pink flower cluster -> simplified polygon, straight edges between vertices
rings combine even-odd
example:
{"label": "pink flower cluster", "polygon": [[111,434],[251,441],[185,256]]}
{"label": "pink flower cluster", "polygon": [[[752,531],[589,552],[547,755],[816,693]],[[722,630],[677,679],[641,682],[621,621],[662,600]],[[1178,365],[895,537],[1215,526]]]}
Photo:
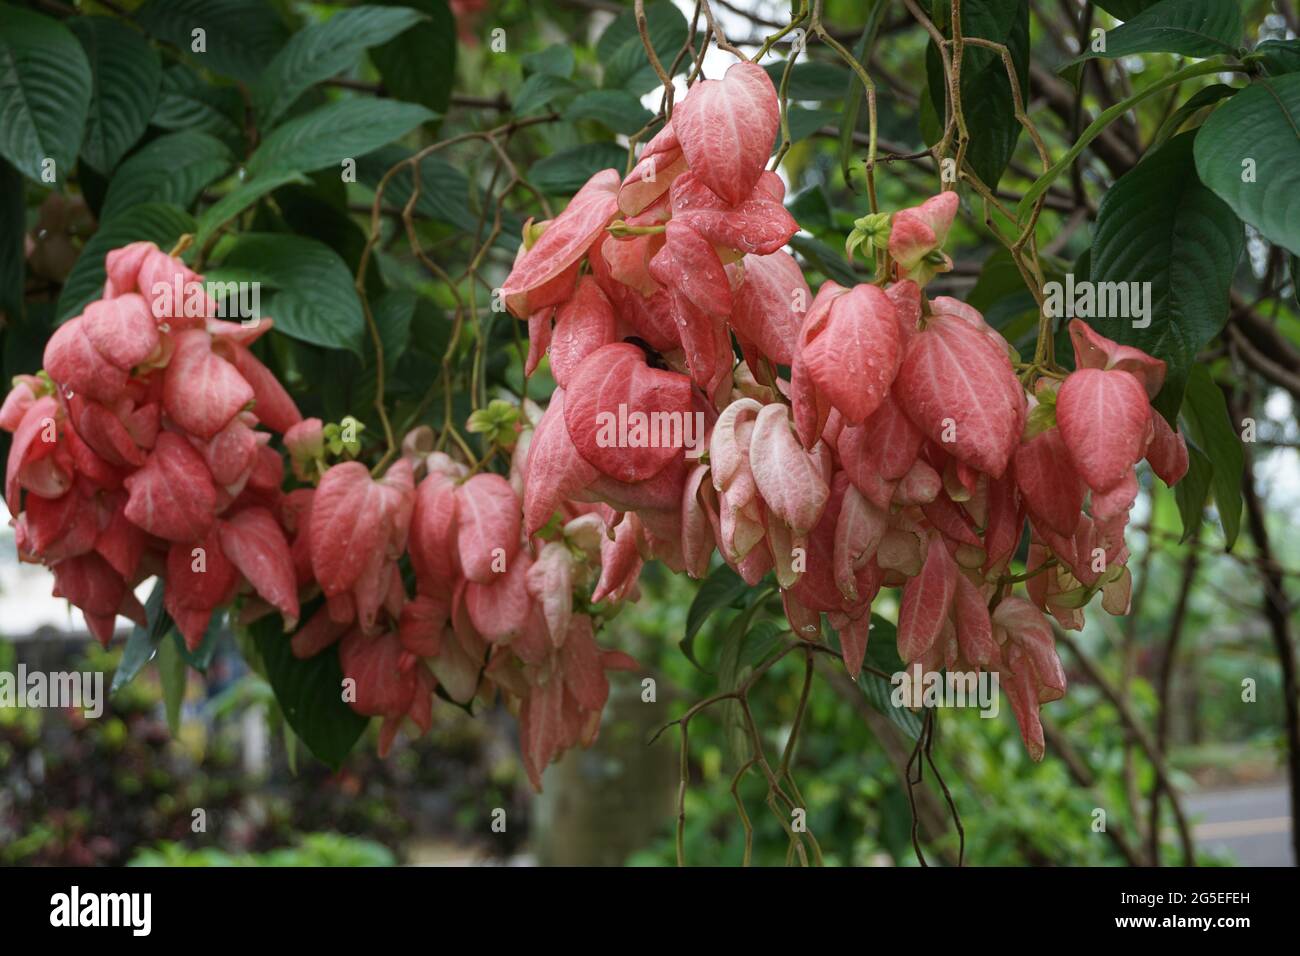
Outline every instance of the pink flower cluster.
{"label": "pink flower cluster", "polygon": [[[521,526],[522,471],[512,468],[511,479],[489,472],[474,473],[442,452],[421,452],[422,436],[416,431],[405,441],[406,453],[378,480],[359,462],[337,463],[324,472],[318,487],[294,490],[286,497],[299,583],[305,589],[319,588],[326,602],[291,639],[295,655],[306,658],[339,640],[344,675],[356,681],[356,711],[383,718],[380,753],[386,752],[405,717],[428,730],[432,692],[437,686],[461,705],[500,693],[519,718],[524,763],[531,780],[539,789],[542,770],[568,748],[593,741],[610,688],[604,671],[635,666],[628,656],[600,648],[595,639],[597,608],[634,596],[641,561],[623,525],[610,529],[611,509],[561,503],[566,522],[539,535],[524,536]],[[320,421],[309,418],[285,437],[293,457],[303,457],[302,446],[319,447]],[[398,561],[409,553],[416,595],[408,597]],[[514,460],[526,458],[533,433],[531,426],[520,431]],[[601,572],[593,594],[590,583],[598,566]]]}
{"label": "pink flower cluster", "polygon": [[[1082,607],[1100,590],[1106,610],[1125,612],[1130,582],[1122,536],[1138,488],[1132,469],[1145,456],[1170,485],[1187,469],[1183,440],[1148,405],[1164,378],[1164,363],[1073,324],[1078,372],[1018,375],[1010,347],[975,309],[953,298],[926,298],[921,286],[952,265],[942,248],[959,205],[951,191],[894,215],[888,226],[888,272],[875,284],[824,283],[814,298],[785,244],[798,228],[782,204],[782,182],[765,169],[779,120],[775,91],[763,70],[741,62],[719,80],[695,84],[622,182],[613,169],[594,175],[557,219],[535,228],[502,289],[507,308],[530,324],[530,369],[546,350],[558,386],[533,439],[524,498],[524,527],[529,534],[548,523],[559,500],[593,500],[625,513],[644,552],[696,577],[706,574],[714,549],[751,585],[774,570],[794,633],[819,641],[822,613],[839,632],[846,666],[856,676],[865,656],[873,602],[882,587],[902,587],[897,650],[909,664],[998,672],[1032,757],[1042,757],[1039,705],[1065,693],[1047,610],[1068,627],[1082,627]],[[1007,571],[1028,520],[1032,529],[1030,600],[1014,595]],[[687,442],[694,421],[705,440]],[[612,436],[610,422],[636,424]]]}
{"label": "pink flower cluster", "polygon": [[106,646],[119,613],[143,625],[145,614],[132,589],[150,575],[166,577],[165,605],[192,649],[201,642],[213,610],[248,589],[281,612],[291,628],[299,615],[287,543],[277,520],[283,462],[259,424],[280,432],[300,420],[294,401],[248,347],[272,325],[269,319],[251,325],[215,319],[216,306],[205,294],[201,277],[151,243],[139,242],[108,253],[103,296],[57,328],[46,345],[42,375],[18,377],[0,412],[0,426],[13,433],[4,487],[22,559],[52,567],[56,593],[82,609],[91,632]]}

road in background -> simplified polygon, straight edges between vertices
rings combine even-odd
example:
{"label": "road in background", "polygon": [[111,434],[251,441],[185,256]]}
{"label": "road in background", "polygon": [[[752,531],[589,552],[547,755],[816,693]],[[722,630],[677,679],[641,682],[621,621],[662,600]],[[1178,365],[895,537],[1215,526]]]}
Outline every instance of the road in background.
{"label": "road in background", "polygon": [[1184,798],[1186,811],[1194,821],[1194,836],[1197,848],[1229,853],[1239,866],[1295,866],[1291,844],[1288,794],[1285,785],[1278,785],[1201,792]]}

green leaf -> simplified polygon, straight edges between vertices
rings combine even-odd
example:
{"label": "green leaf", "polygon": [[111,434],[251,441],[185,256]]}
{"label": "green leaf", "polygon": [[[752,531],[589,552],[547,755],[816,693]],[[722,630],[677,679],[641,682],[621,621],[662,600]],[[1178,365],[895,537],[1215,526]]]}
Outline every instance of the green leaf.
{"label": "green leaf", "polygon": [[84,49],[93,76],[91,98],[81,156],[91,167],[102,173],[108,174],[145,131],[158,99],[162,78],[161,60],[157,52],[142,36],[119,21],[104,17],[88,17],[69,20],[69,25]]}
{"label": "green leaf", "polygon": [[255,621],[250,630],[270,684],[285,718],[296,734],[314,755],[336,771],[366,727],[368,720],[357,713],[342,699],[342,671],[338,660],[337,643],[307,660],[299,660],[292,654],[290,637],[282,632],[278,615]]}
{"label": "green leaf", "polygon": [[162,638],[174,628],[173,623],[163,606],[165,581],[158,578],[145,604],[146,626],[135,625],[124,646],[121,658],[110,686],[110,694],[114,695],[123,687],[130,683],[153,657]]}
{"label": "green leaf", "polygon": [[1154,5],[1161,0],[1094,0],[1095,6],[1103,9],[1119,20],[1129,20],[1145,9]]}
{"label": "green leaf", "polygon": [[8,326],[21,319],[24,310],[26,209],[24,199],[24,182],[17,170],[5,160],[0,159],[0,327]]}
{"label": "green leaf", "polygon": [[1236,95],[1212,115],[1200,129],[1195,148],[1196,168],[1203,182],[1268,240],[1300,255],[1300,73],[1261,79]]}
{"label": "green leaf", "polygon": [[[790,100],[820,101],[839,100],[844,98],[851,72],[845,67],[834,64],[810,61],[804,61],[794,64],[788,83],[787,92]],[[763,66],[774,84],[779,90],[786,64],[785,60],[776,60]]]}
{"label": "green leaf", "polygon": [[[465,172],[438,156],[430,155],[421,160],[419,168],[420,195],[413,209],[420,215],[472,232],[479,227],[479,216],[469,207],[470,185]],[[358,162],[358,179],[374,190],[389,169],[411,155],[410,151],[398,146],[389,146],[363,157]],[[393,175],[385,187],[383,204],[398,209],[404,208],[411,195],[413,184],[411,168],[409,164]]]}
{"label": "green leaf", "polygon": [[396,289],[387,293],[373,303],[372,311],[384,350],[384,363],[386,371],[392,374],[409,345],[411,324],[419,297],[412,291]]}
{"label": "green leaf", "polygon": [[1264,65],[1269,74],[1276,76],[1288,73],[1300,72],[1300,40],[1268,40],[1258,44],[1253,52],[1261,57]]}
{"label": "green leaf", "polygon": [[712,614],[722,608],[730,606],[748,591],[749,587],[739,575],[727,565],[723,564],[712,570],[701,584],[688,610],[684,637],[679,645],[682,651],[697,668],[704,669],[694,656],[694,641],[700,630]]}
{"label": "green leaf", "polygon": [[[1037,303],[1008,250],[999,247],[986,258],[976,283],[967,296],[967,302],[983,313],[987,322],[1002,333],[1013,346],[1020,347],[1022,333],[1036,330],[1038,311]],[[1048,274],[1048,280],[1058,277]]]}
{"label": "green leaf", "polygon": [[238,141],[241,134],[238,119],[242,116],[243,105],[238,91],[231,87],[218,87],[209,85],[188,65],[177,63],[167,68],[163,73],[161,89],[151,121],[153,125],[165,130],[190,130],[210,133],[231,141]]}
{"label": "green leaf", "polygon": [[104,260],[108,252],[134,241],[153,241],[164,251],[169,251],[182,234],[195,232],[195,220],[183,210],[171,204],[151,202],[134,206],[112,220],[104,223],[85,245],[62,290],[58,303],[58,320],[62,320],[80,313],[86,304],[100,297],[106,278]]}
{"label": "green leaf", "polygon": [[207,209],[199,216],[196,237],[192,248],[202,249],[210,238],[225,224],[272,191],[290,183],[308,183],[306,176],[294,171],[287,171],[258,177],[242,182]]}
{"label": "green leaf", "polygon": [[33,180],[42,181],[42,162],[52,158],[57,182],[66,184],[80,146],[91,98],[92,73],[81,45],[66,26],[51,18],[8,4],[0,4],[0,155]]}
{"label": "green leaf", "polygon": [[[759,609],[755,604],[731,623],[724,636],[719,654],[717,681],[719,692],[729,692],[735,690],[761,660],[781,645],[781,635],[790,633],[785,622],[768,618],[752,623],[753,614]],[[749,737],[742,710],[737,701],[729,700],[723,703],[722,721],[734,765],[739,763],[743,755],[749,752]]]}
{"label": "green leaf", "polygon": [[[917,714],[905,707],[894,705],[891,699],[893,684],[879,675],[864,669],[859,675],[857,682],[869,704],[888,719],[911,740],[919,739],[922,728],[922,720]],[[896,652],[897,635],[895,624],[873,613],[865,663],[883,673],[892,675],[905,669]]]}
{"label": "green leaf", "polygon": [[1189,436],[1204,453],[1213,468],[1211,486],[1227,549],[1232,547],[1239,533],[1243,502],[1241,486],[1244,468],[1244,453],[1229,414],[1225,396],[1203,364],[1192,367],[1183,407],[1183,414]]}
{"label": "green leaf", "polygon": [[[649,60],[637,29],[633,9],[628,8],[616,17],[597,42],[597,59],[604,66],[603,87],[608,88],[623,88],[639,96],[654,89],[660,82]],[[648,37],[665,71],[670,70],[674,59],[685,43],[690,29],[684,15],[670,0],[656,0],[645,7]],[[682,70],[688,61],[683,58]]]}
{"label": "green leaf", "polygon": [[763,619],[753,625],[747,633],[739,655],[739,667],[744,668],[755,668],[783,645],[783,636],[791,633],[786,622],[773,619]]}
{"label": "green leaf", "polygon": [[1203,57],[1236,52],[1241,40],[1243,28],[1239,0],[1162,0],[1127,19],[1121,26],[1105,33],[1105,51],[1094,51],[1090,48],[1072,62],[1077,62],[1095,57],[1114,58],[1135,54],[1161,52]]}
{"label": "green leaf", "polygon": [[587,119],[596,120],[612,132],[631,135],[643,128],[654,115],[642,105],[639,98],[624,90],[594,90],[579,94],[569,105],[563,115],[564,120],[572,122]]}
{"label": "green leaf", "polygon": [[515,95],[512,106],[514,113],[518,116],[524,116],[537,111],[551,104],[553,100],[572,94],[577,90],[576,85],[567,79],[546,73],[539,73],[528,77]]}
{"label": "green leaf", "polygon": [[167,724],[173,737],[179,732],[181,713],[187,682],[187,666],[184,658],[178,649],[175,641],[162,640],[158,645],[156,660],[164,702]]}
{"label": "green leaf", "polygon": [[338,253],[317,240],[295,235],[247,233],[237,236],[219,267],[209,271],[207,278],[213,281],[257,281],[274,291],[268,300],[263,289],[262,312],[273,317],[276,330],[295,339],[330,348],[347,349],[360,357],[364,327],[364,316],[351,273]]}
{"label": "green leaf", "polygon": [[788,120],[791,142],[797,143],[812,137],[819,129],[829,126],[834,126],[839,117],[839,113],[833,110],[815,109],[806,109],[792,106],[789,110]]}
{"label": "green leaf", "polygon": [[554,195],[572,194],[582,187],[596,172],[612,167],[622,171],[626,163],[627,149],[610,142],[584,144],[546,157],[533,164],[528,175],[529,180],[542,191]]}
{"label": "green leaf", "polygon": [[810,265],[823,273],[826,277],[846,286],[856,285],[859,281],[859,277],[840,252],[826,243],[815,238],[796,235],[790,239],[790,246],[803,257]]}
{"label": "green leaf", "polygon": [[1214,466],[1192,439],[1186,438],[1189,456],[1189,468],[1185,475],[1173,489],[1183,528],[1180,543],[1186,541],[1201,523],[1205,506],[1209,495],[1214,473]]}
{"label": "green leaf", "polygon": [[434,119],[435,115],[423,106],[389,100],[347,99],[328,104],[282,124],[265,139],[248,163],[248,171],[256,176],[287,171],[309,172],[328,167],[340,167],[343,160],[360,157],[405,135],[423,123]]}
{"label": "green leaf", "polygon": [[[856,72],[851,70],[840,125],[840,164],[843,177],[846,183],[850,183],[850,163],[855,153],[853,134],[856,130],[860,113],[866,92]],[[864,67],[870,62],[887,0],[868,0],[868,9],[862,34],[852,52],[855,61]]]}
{"label": "green leaf", "polygon": [[385,5],[411,7],[425,15],[425,19],[383,45],[371,50],[370,57],[379,72],[388,93],[397,99],[418,103],[437,113],[445,113],[448,108],[456,76],[457,46],[457,25],[446,0],[378,0]]}
{"label": "green leaf", "polygon": [[183,636],[178,629],[173,629],[172,634],[177,651],[186,665],[202,673],[206,674],[217,649],[220,640],[226,629],[226,611],[220,609],[213,612],[200,645],[194,651],[190,651]]}
{"label": "green leaf", "polygon": [[263,126],[272,127],[283,113],[310,87],[352,68],[367,48],[381,44],[397,36],[421,20],[421,13],[406,7],[387,7],[363,5],[341,11],[322,23],[310,25],[294,34],[259,76],[253,94]]}
{"label": "green leaf", "polygon": [[166,202],[183,208],[191,205],[204,187],[219,179],[231,168],[234,158],[224,143],[209,134],[193,131],[183,131],[164,135],[147,144],[121,164],[112,178],[100,217],[102,221],[108,221],[136,205],[148,202]]}
{"label": "green leaf", "polygon": [[543,50],[527,54],[522,57],[522,66],[528,72],[534,74],[544,74],[567,79],[572,75],[575,65],[575,58],[572,46],[567,43],[556,43]]}
{"label": "green leaf", "polygon": [[[961,79],[963,110],[967,117],[970,139],[965,160],[988,187],[995,187],[1014,153],[1022,128],[1015,115],[1011,85],[1002,59],[991,50],[966,46]],[[1028,91],[1029,33],[1028,0],[983,0],[962,8],[962,35],[978,37],[1004,44],[1011,54],[1022,96]],[[937,48],[929,44],[926,56],[927,80],[932,109],[938,117],[943,117],[945,109],[945,87],[942,64]]]}
{"label": "green leaf", "polygon": [[1207,109],[1220,101],[1237,93],[1237,88],[1223,84],[1214,84],[1199,90],[1167,118],[1153,138],[1151,148],[1157,148],[1164,143],[1198,112]]}
{"label": "green leaf", "polygon": [[[149,34],[177,48],[193,64],[251,85],[288,39],[289,32],[273,5],[260,0],[149,0],[134,13],[135,21]],[[202,30],[202,50],[197,49],[196,30]]]}
{"label": "green leaf", "polygon": [[1196,132],[1178,135],[1119,179],[1101,200],[1092,248],[1091,279],[1094,283],[1150,282],[1149,323],[1145,328],[1133,328],[1133,318],[1086,319],[1098,332],[1123,344],[1135,346],[1169,363],[1165,386],[1154,404],[1172,422],[1182,401],[1183,390],[1198,350],[1222,329],[1228,314],[1228,299],[1235,267],[1244,246],[1244,230],[1231,209],[1198,181],[1191,151]]}

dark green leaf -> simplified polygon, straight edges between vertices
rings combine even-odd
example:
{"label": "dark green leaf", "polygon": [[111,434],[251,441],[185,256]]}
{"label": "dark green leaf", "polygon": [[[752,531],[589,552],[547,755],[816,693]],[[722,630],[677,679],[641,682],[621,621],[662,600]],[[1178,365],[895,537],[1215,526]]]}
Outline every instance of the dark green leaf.
{"label": "dark green leaf", "polygon": [[254,89],[254,97],[263,126],[271,127],[305,90],[318,83],[347,71],[356,63],[367,48],[381,44],[397,36],[421,20],[421,14],[407,7],[363,6],[342,10],[322,23],[310,25],[294,34],[260,75]]}
{"label": "dark green leaf", "polygon": [[189,650],[179,630],[173,629],[172,636],[175,642],[177,651],[186,665],[206,674],[222,637],[226,632],[226,611],[217,609],[212,615],[200,645],[193,651]]}
{"label": "dark green leaf", "polygon": [[1214,475],[1214,466],[1192,439],[1188,438],[1189,467],[1187,472],[1174,488],[1175,497],[1183,527],[1180,543],[1186,541],[1201,522]]}
{"label": "dark green leaf", "polygon": [[624,90],[594,90],[579,94],[568,106],[563,115],[564,119],[571,122],[587,119],[595,119],[612,132],[630,135],[644,127],[652,117],[651,112],[642,105],[639,98]]}
{"label": "dark green leaf", "polygon": [[783,645],[783,635],[791,634],[786,622],[773,619],[764,619],[755,623],[748,631],[739,654],[739,667],[744,668],[755,668]]}
{"label": "dark green leaf", "polygon": [[[617,16],[597,42],[597,58],[604,68],[603,87],[608,88],[624,88],[637,95],[649,92],[660,82],[648,59],[646,51],[638,33],[633,10],[629,8]],[[663,68],[668,72],[679,50],[684,46],[689,30],[685,17],[670,0],[656,0],[646,5],[647,33]]]}
{"label": "dark green leaf", "polygon": [[[469,207],[470,185],[465,172],[437,155],[424,157],[419,166],[420,195],[414,208],[419,215],[471,232],[479,227],[479,216]],[[388,170],[411,155],[410,151],[398,146],[389,146],[363,157],[358,162],[358,177],[365,185],[375,188]],[[385,187],[384,205],[400,209],[404,208],[410,197],[413,183],[410,164],[394,174]]]}
{"label": "dark green leaf", "polygon": [[[237,237],[218,268],[209,270],[207,278],[212,281],[257,281],[262,283],[262,312],[274,318],[276,330],[295,339],[330,348],[346,349],[360,356],[364,325],[364,316],[351,273],[338,253],[316,240],[294,235],[246,233]],[[274,290],[270,296],[265,295],[267,288]]]}
{"label": "dark green leaf", "polygon": [[115,694],[133,680],[154,655],[162,638],[174,628],[173,623],[163,606],[164,581],[158,578],[145,604],[146,626],[136,625],[128,637],[110,687],[110,694]]}
{"label": "dark green leaf", "polygon": [[112,178],[101,214],[101,221],[109,220],[138,204],[149,202],[166,202],[184,208],[189,206],[206,186],[222,177],[231,167],[234,158],[224,143],[209,134],[193,131],[183,131],[162,136],[143,147],[120,165]]}
{"label": "dark green leaf", "polygon": [[178,63],[167,68],[163,73],[161,89],[151,121],[153,125],[165,130],[191,130],[210,133],[229,141],[239,140],[240,134],[239,119],[244,108],[238,91],[233,88],[209,86],[190,66]]}
{"label": "dark green leaf", "polygon": [[1095,0],[1095,6],[1104,10],[1120,20],[1127,20],[1132,18],[1143,10],[1156,4],[1159,0]]}
{"label": "dark green leaf", "polygon": [[[845,96],[845,104],[840,124],[840,164],[845,183],[850,183],[850,165],[854,152],[854,137],[865,94],[865,89],[855,71],[851,71]],[[870,62],[887,0],[868,0],[868,10],[863,31],[853,51],[853,56],[857,63],[866,67]]]}
{"label": "dark green leaf", "polygon": [[713,613],[732,604],[746,593],[749,587],[739,575],[727,565],[723,564],[712,570],[701,584],[688,611],[684,636],[679,645],[686,656],[697,667],[703,669],[694,656],[694,641],[699,631]]}
{"label": "dark green leaf", "polygon": [[103,225],[85,245],[62,290],[58,304],[58,317],[60,321],[81,312],[84,306],[101,295],[106,277],[104,261],[108,252],[134,241],[153,241],[164,251],[169,251],[182,234],[195,232],[195,220],[182,209],[170,204],[150,202],[134,206]]}
{"label": "dark green leaf", "polygon": [[612,167],[621,171],[626,164],[627,150],[611,142],[587,143],[541,159],[532,166],[528,175],[530,181],[542,191],[556,195],[572,194],[582,187],[596,172]]}
{"label": "dark green leaf", "polygon": [[1180,406],[1187,376],[1199,349],[1223,328],[1228,312],[1228,298],[1235,266],[1244,246],[1244,230],[1231,209],[1199,182],[1191,153],[1195,132],[1180,134],[1118,180],[1102,199],[1092,248],[1091,277],[1094,283],[1150,282],[1149,325],[1135,329],[1132,316],[1085,320],[1102,334],[1123,344],[1135,346],[1168,363],[1167,379],[1155,405],[1172,423]]}
{"label": "dark green leaf", "polygon": [[292,654],[289,636],[282,632],[279,617],[259,619],[250,629],[270,683],[283,714],[295,733],[318,759],[337,770],[364,730],[368,721],[343,701],[342,676],[336,644],[307,660],[299,660]]}
{"label": "dark green leaf", "polygon": [[26,211],[24,199],[24,182],[17,170],[5,160],[0,159],[0,318],[0,328],[22,318],[24,304]]}
{"label": "dark green leaf", "polygon": [[308,181],[301,173],[290,171],[260,176],[243,182],[205,210],[199,217],[194,249],[202,249],[210,238],[226,223],[272,191],[290,183],[303,183]]}
{"label": "dark green leaf", "polygon": [[407,348],[410,340],[411,324],[418,298],[415,293],[405,290],[392,290],[373,303],[372,312],[383,344],[385,369],[392,374]]}
{"label": "dark green leaf", "polygon": [[[790,100],[825,101],[843,99],[851,73],[847,68],[839,65],[819,62],[804,61],[794,64],[788,83],[787,93]],[[764,65],[775,87],[779,88],[786,65],[783,59]]]}
{"label": "dark green leaf", "polygon": [[426,19],[385,44],[371,51],[370,56],[381,76],[388,93],[397,99],[418,103],[438,113],[446,113],[455,82],[457,50],[457,26],[446,0],[378,0],[386,5],[413,7],[425,15]]}
{"label": "dark green leaf", "polygon": [[[966,46],[961,81],[964,114],[972,119],[967,124],[970,137],[965,160],[986,185],[995,187],[1015,151],[1022,129],[1015,115],[1011,84],[1002,58],[990,50]],[[1016,68],[1018,84],[1022,94],[1028,89],[1029,36],[1027,0],[985,0],[962,9],[962,34],[1002,43],[1007,47]],[[935,45],[929,44],[926,60],[928,89],[934,114],[942,118],[945,108],[945,89],[941,59]]]}
{"label": "dark green leaf", "polygon": [[1101,51],[1085,50],[1078,60],[1096,57],[1113,58],[1135,54],[1161,52],[1203,57],[1235,52],[1240,44],[1243,30],[1239,0],[1163,0],[1133,15],[1122,24],[1104,35],[1105,49]]}
{"label": "dark green leaf", "polygon": [[1244,467],[1243,450],[1230,417],[1225,396],[1204,365],[1197,364],[1191,369],[1183,408],[1183,417],[1187,425],[1188,435],[1204,453],[1213,468],[1211,486],[1227,548],[1232,547],[1238,535],[1243,503],[1241,485]]}
{"label": "dark green leaf", "polygon": [[187,683],[187,665],[177,646],[176,642],[164,640],[158,644],[156,660],[164,702],[166,721],[173,737],[179,732],[181,714]]}
{"label": "dark green leaf", "polygon": [[[905,707],[894,705],[891,696],[894,688],[892,682],[864,668],[858,677],[857,682],[869,704],[886,717],[911,740],[918,740],[922,729],[921,717]],[[890,676],[903,670],[903,665],[896,652],[896,628],[892,623],[876,614],[872,614],[870,631],[865,664]]]}
{"label": "dark green leaf", "polygon": [[791,142],[797,143],[812,137],[819,129],[834,125],[839,116],[838,112],[833,110],[815,109],[806,109],[798,107],[790,107],[788,116],[788,120]]}
{"label": "dark green leaf", "polygon": [[1181,127],[1197,113],[1238,92],[1237,88],[1222,84],[1215,84],[1199,90],[1183,104],[1163,123],[1152,141],[1151,148],[1157,148],[1179,131]]}
{"label": "dark green leaf", "polygon": [[8,4],[0,4],[0,155],[33,180],[42,181],[43,162],[54,160],[53,182],[67,183],[81,142],[91,98],[92,73],[84,52],[71,31],[57,20]]}
{"label": "dark green leaf", "polygon": [[556,43],[543,50],[527,54],[522,57],[522,66],[528,72],[534,74],[544,74],[567,79],[572,75],[575,65],[575,58],[572,46],[567,43]]}
{"label": "dark green leaf", "polygon": [[1300,40],[1269,40],[1258,44],[1253,52],[1261,57],[1268,73],[1275,76],[1289,73],[1300,72]]}
{"label": "dark green leaf", "polygon": [[436,116],[423,106],[388,100],[348,99],[334,102],[287,121],[267,136],[248,163],[250,174],[263,175],[288,171],[310,172],[328,167],[341,168],[342,160],[360,157],[398,139]]}
{"label": "dark green leaf", "polygon": [[810,265],[823,273],[826,277],[846,286],[856,285],[860,279],[857,274],[845,259],[841,249],[837,249],[822,241],[814,238],[796,235],[790,241],[791,247],[803,257]]}
{"label": "dark green leaf", "polygon": [[515,95],[513,103],[513,112],[520,117],[537,111],[551,104],[554,100],[574,93],[577,88],[570,80],[547,73],[537,73],[527,78]]}
{"label": "dark green leaf", "polygon": [[1237,94],[1213,114],[1200,129],[1195,148],[1196,168],[1203,182],[1243,219],[1259,230],[1266,239],[1300,255],[1300,73],[1273,78],[1263,78]]}
{"label": "dark green leaf", "polygon": [[157,103],[162,79],[161,61],[156,51],[142,36],[119,21],[104,16],[72,19],[69,24],[85,51],[93,76],[91,98],[81,155],[90,166],[107,175],[143,134]]}
{"label": "dark green leaf", "polygon": [[[181,51],[189,62],[251,85],[286,42],[289,33],[273,5],[259,0],[149,0],[134,13],[135,21],[150,35],[165,41]],[[197,49],[196,30],[202,30],[202,50]]]}

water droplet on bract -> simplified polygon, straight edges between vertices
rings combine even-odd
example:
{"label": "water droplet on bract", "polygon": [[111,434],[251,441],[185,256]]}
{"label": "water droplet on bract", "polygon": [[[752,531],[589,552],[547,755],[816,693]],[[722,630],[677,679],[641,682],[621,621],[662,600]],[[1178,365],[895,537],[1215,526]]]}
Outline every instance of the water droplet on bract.
{"label": "water droplet on bract", "polygon": [[170,326],[168,322],[163,322],[158,325],[158,330],[163,333],[167,333],[170,332]]}
{"label": "water droplet on bract", "polygon": [[68,386],[63,386],[63,393],[66,399],[72,399],[74,396],[74,392],[72,388]]}

